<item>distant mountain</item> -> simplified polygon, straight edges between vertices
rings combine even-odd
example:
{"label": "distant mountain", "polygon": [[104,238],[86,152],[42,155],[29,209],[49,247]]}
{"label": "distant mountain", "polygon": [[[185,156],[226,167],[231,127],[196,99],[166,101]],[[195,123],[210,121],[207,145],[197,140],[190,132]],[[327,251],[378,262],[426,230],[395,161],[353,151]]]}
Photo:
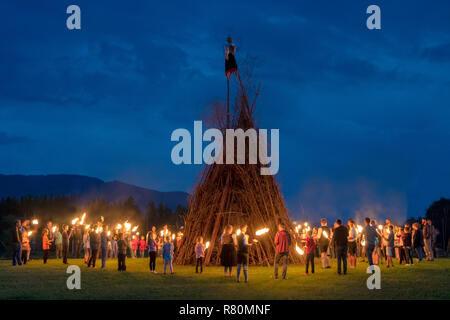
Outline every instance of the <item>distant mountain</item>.
{"label": "distant mountain", "polygon": [[123,201],[132,196],[143,211],[150,201],[154,201],[157,206],[161,201],[173,210],[179,205],[187,206],[188,193],[184,192],[161,192],[132,185],[117,181],[109,182],[105,182],[99,179],[80,175],[4,175],[0,174],[0,198],[8,197],[19,197],[29,195],[35,196],[54,195],[77,195],[83,203],[89,202],[98,199],[106,200],[110,202]]}

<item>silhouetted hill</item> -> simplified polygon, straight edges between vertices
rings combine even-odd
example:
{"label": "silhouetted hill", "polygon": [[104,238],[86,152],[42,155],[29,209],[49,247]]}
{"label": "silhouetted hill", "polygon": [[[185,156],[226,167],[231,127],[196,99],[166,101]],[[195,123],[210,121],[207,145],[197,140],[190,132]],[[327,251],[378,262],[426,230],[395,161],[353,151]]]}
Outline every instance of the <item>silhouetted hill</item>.
{"label": "silhouetted hill", "polygon": [[35,196],[52,195],[77,195],[81,202],[89,202],[97,199],[101,199],[112,202],[119,201],[123,201],[132,196],[143,211],[149,202],[154,201],[156,205],[162,202],[172,209],[175,209],[178,204],[187,206],[187,200],[188,194],[184,192],[162,192],[148,189],[116,181],[110,182],[105,182],[99,179],[78,175],[4,175],[0,174],[0,198],[8,197],[19,197],[29,195]]}

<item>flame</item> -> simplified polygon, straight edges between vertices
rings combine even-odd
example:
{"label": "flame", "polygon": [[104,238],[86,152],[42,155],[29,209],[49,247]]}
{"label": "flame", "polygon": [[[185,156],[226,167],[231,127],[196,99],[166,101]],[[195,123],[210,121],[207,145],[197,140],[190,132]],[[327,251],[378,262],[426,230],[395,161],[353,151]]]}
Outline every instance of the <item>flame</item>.
{"label": "flame", "polygon": [[262,228],[264,229],[257,230],[255,234],[257,235],[255,236],[259,236],[268,232],[269,230],[269,228]]}
{"label": "flame", "polygon": [[310,231],[311,229],[309,225],[306,229],[306,232]]}
{"label": "flame", "polygon": [[306,223],[305,221],[304,226],[307,227],[308,225],[307,221]]}
{"label": "flame", "polygon": [[175,240],[175,234],[172,234],[172,240]]}
{"label": "flame", "polygon": [[206,249],[208,249],[210,245],[210,241],[207,241],[206,244]]}
{"label": "flame", "polygon": [[299,247],[298,246],[296,243],[296,249],[297,253],[300,253],[298,254],[303,255],[304,253],[304,251]]}
{"label": "flame", "polygon": [[169,232],[169,230],[167,228],[164,233],[166,236]]}
{"label": "flame", "polygon": [[39,219],[33,219],[32,222],[33,225],[37,225],[39,223],[38,220]]}
{"label": "flame", "polygon": [[365,246],[366,243],[364,239],[361,243],[362,246]]}
{"label": "flame", "polygon": [[110,236],[111,232],[109,231],[108,230],[107,235]]}
{"label": "flame", "polygon": [[86,217],[86,213],[83,213],[80,224],[84,224],[84,221]]}
{"label": "flame", "polygon": [[103,228],[101,227],[97,227],[95,232],[98,233],[103,231]]}
{"label": "flame", "polygon": [[160,235],[162,238],[164,236],[164,232],[165,231],[161,230]]}
{"label": "flame", "polygon": [[390,234],[391,233],[390,229],[387,229],[387,233]]}
{"label": "flame", "polygon": [[127,222],[124,223],[125,231],[129,231],[131,228],[131,224]]}
{"label": "flame", "polygon": [[323,231],[323,234],[325,238],[328,238],[328,235],[326,231]]}
{"label": "flame", "polygon": [[80,219],[78,217],[72,220],[72,225],[76,224],[76,222]]}
{"label": "flame", "polygon": [[135,232],[137,230],[139,226],[135,226],[134,228],[133,226],[132,232]]}
{"label": "flame", "polygon": [[381,225],[379,225],[378,228],[379,230],[383,230],[383,226]]}
{"label": "flame", "polygon": [[32,235],[33,232],[31,231],[30,230],[27,234],[28,237]]}
{"label": "flame", "polygon": [[361,233],[363,229],[364,228],[360,225],[357,226],[357,230],[360,234]]}
{"label": "flame", "polygon": [[85,229],[88,230],[90,227],[90,225],[86,225]]}
{"label": "flame", "polygon": [[236,232],[236,235],[240,235],[241,231],[239,228]]}
{"label": "flame", "polygon": [[52,229],[53,234],[56,230],[56,226],[53,226]]}
{"label": "flame", "polygon": [[299,228],[300,230],[302,226],[301,225],[297,225],[295,228],[295,232],[298,233],[299,232]]}
{"label": "flame", "polygon": [[122,227],[123,226],[119,223],[118,225],[117,223],[116,229],[120,230]]}
{"label": "flame", "polygon": [[137,232],[136,235],[139,236],[139,232]]}

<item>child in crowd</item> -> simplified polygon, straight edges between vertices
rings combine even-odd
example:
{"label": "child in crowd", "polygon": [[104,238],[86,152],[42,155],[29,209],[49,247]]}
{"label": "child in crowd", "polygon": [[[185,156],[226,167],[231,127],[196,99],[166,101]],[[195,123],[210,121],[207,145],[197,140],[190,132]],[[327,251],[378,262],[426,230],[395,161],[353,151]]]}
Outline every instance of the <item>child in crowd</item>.
{"label": "child in crowd", "polygon": [[141,238],[140,242],[139,240],[139,245],[140,257],[143,258],[144,258],[145,248],[146,250],[146,245],[145,236],[142,235]]}
{"label": "child in crowd", "polygon": [[118,251],[118,271],[126,271],[126,259],[128,246],[126,241],[125,241],[122,233],[120,233],[118,237],[119,239],[117,243]]}
{"label": "child in crowd", "polygon": [[393,257],[394,247],[394,229],[392,225],[389,225],[387,233],[387,235],[385,234],[383,235],[384,239],[386,242],[386,265],[388,269],[390,265],[391,266],[394,267],[392,257]]}
{"label": "child in crowd", "polygon": [[314,258],[316,247],[316,242],[313,236],[311,231],[308,231],[306,235],[307,235],[306,242],[305,241],[306,257],[306,269],[304,274],[307,275],[308,273],[309,264],[311,264],[311,273],[314,274]]}
{"label": "child in crowd", "polygon": [[25,230],[26,231],[22,233],[22,252],[21,259],[23,264],[25,265],[28,259],[28,253],[30,250],[30,240],[28,234],[29,233]]}
{"label": "child in crowd", "polygon": [[150,261],[149,263],[150,271],[151,272],[155,274],[158,273],[155,271],[156,259],[157,254],[158,250],[158,246],[157,235],[154,231],[150,234],[150,238],[148,242],[149,255]]}
{"label": "child in crowd", "polygon": [[48,237],[48,229],[44,229],[43,236],[43,253],[44,251],[43,257],[43,261],[45,265],[47,263],[50,247],[50,242],[51,242]]}
{"label": "child in crowd", "polygon": [[137,237],[133,235],[132,238],[131,244],[132,248],[132,256],[133,260],[137,255],[137,253],[139,242],[139,241]]}
{"label": "child in crowd", "polygon": [[197,239],[197,243],[195,247],[196,261],[196,273],[199,273],[198,270],[200,266],[200,273],[204,272],[203,271],[203,260],[205,256],[205,246],[203,243],[203,237],[199,236]]}
{"label": "child in crowd", "polygon": [[164,274],[166,274],[166,269],[168,264],[169,265],[171,274],[174,274],[173,270],[172,259],[173,259],[174,247],[172,243],[171,242],[171,238],[170,236],[166,236],[162,251],[163,251],[164,267]]}

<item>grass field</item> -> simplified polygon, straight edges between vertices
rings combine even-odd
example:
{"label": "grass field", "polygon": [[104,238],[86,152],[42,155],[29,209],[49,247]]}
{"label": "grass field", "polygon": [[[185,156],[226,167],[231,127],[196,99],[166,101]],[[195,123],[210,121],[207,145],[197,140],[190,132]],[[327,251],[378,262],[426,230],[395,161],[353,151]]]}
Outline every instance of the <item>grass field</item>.
{"label": "grass field", "polygon": [[[337,276],[334,260],[332,269],[322,269],[316,264],[316,275],[303,276],[304,266],[288,266],[288,281],[272,279],[272,268],[249,266],[249,283],[236,283],[234,278],[225,278],[221,267],[206,267],[203,274],[195,274],[193,266],[175,266],[175,275],[152,274],[148,272],[148,258],[143,259],[127,259],[127,271],[122,273],[116,272],[116,260],[108,260],[106,268],[88,269],[80,259],[69,259],[69,263],[81,266],[81,290],[69,290],[66,286],[67,276],[66,267],[61,261],[52,259],[45,265],[39,260],[34,260],[21,267],[12,267],[9,260],[0,260],[0,299],[169,299],[450,299],[450,259],[438,259],[433,262],[424,262],[409,267],[396,265],[394,269],[381,266],[381,290],[367,290],[366,281],[369,275],[365,273],[366,263],[358,263],[358,269],[350,269],[346,276]],[[162,260],[158,258],[157,271],[162,271]]]}

